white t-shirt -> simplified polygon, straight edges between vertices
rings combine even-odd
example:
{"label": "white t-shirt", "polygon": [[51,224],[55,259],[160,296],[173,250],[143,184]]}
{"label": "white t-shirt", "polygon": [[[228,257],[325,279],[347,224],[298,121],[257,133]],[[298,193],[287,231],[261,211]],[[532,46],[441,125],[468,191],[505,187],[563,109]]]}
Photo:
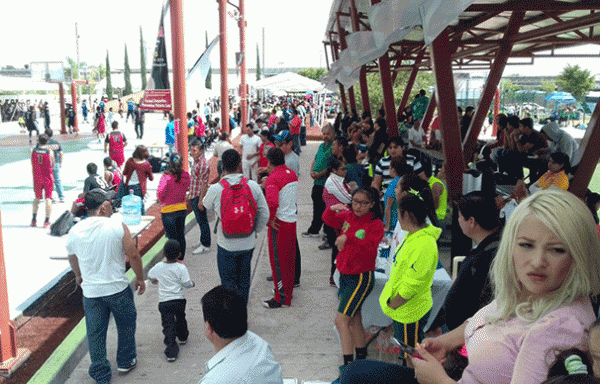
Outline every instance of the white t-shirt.
{"label": "white t-shirt", "polygon": [[125,273],[125,251],[123,245],[124,228],[121,221],[112,218],[93,216],[81,221],[71,228],[67,241],[66,246],[69,255],[76,255],[83,280],[81,286],[85,297],[90,298],[104,297],[121,292],[126,289],[129,283]]}
{"label": "white t-shirt", "polygon": [[262,143],[258,135],[254,135],[251,137],[245,134],[241,137],[240,142],[241,147],[242,145],[242,162],[254,161],[257,159],[248,160],[247,157],[248,155],[252,155],[258,152],[259,148]]}
{"label": "white t-shirt", "polygon": [[216,143],[213,154],[216,158],[220,160],[224,152],[229,149],[233,149],[233,147],[230,142],[223,140],[221,142],[221,140]]}
{"label": "white t-shirt", "polygon": [[147,275],[149,279],[154,279],[158,280],[159,296],[159,302],[164,302],[174,300],[184,299],[183,288],[190,288],[194,287],[194,282],[190,279],[187,267],[183,264],[178,262],[169,263],[162,261],[150,269]]}
{"label": "white t-shirt", "polygon": [[422,128],[420,128],[416,131],[414,128],[410,128],[408,133],[409,137],[409,146],[411,148],[414,146],[410,143],[411,141],[413,142],[419,146],[422,146],[422,140],[424,133],[424,132]]}

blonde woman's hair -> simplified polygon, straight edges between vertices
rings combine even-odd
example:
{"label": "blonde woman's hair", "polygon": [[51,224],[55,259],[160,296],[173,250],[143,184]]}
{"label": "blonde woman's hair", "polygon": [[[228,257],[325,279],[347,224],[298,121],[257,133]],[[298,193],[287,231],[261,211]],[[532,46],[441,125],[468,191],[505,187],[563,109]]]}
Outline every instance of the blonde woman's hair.
{"label": "blonde woman's hair", "polygon": [[[580,299],[598,295],[600,291],[600,243],[592,215],[584,203],[573,194],[560,190],[543,190],[532,195],[520,203],[511,215],[504,229],[499,247],[491,268],[490,273],[494,288],[495,301],[497,305],[496,312],[486,320],[493,323],[505,321],[514,316],[529,322],[534,322],[556,309]],[[522,288],[514,268],[513,257],[519,228],[524,219],[533,216],[541,221],[563,244],[573,260],[569,274],[560,288],[545,297],[522,302]]]}

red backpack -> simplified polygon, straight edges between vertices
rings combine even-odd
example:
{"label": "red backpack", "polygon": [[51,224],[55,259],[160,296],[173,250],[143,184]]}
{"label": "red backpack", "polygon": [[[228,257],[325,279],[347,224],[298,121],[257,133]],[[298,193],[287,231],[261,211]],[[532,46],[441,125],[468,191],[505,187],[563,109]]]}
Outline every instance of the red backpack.
{"label": "red backpack", "polygon": [[230,185],[224,178],[220,182],[224,189],[221,194],[221,218],[223,234],[227,238],[236,238],[247,237],[254,231],[257,212],[257,205],[250,188],[247,183],[248,178],[242,178],[239,184]]}

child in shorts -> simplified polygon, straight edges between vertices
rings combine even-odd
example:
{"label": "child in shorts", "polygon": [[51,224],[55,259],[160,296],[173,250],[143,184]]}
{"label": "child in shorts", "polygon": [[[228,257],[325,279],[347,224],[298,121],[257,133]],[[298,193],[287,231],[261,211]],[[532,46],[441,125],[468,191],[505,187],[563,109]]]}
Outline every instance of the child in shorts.
{"label": "child in shorts", "polygon": [[[186,301],[183,295],[183,288],[191,288],[195,286],[194,282],[190,279],[187,267],[183,263],[179,263],[178,260],[181,254],[179,243],[175,240],[168,240],[164,247],[164,251],[165,259],[152,267],[148,273],[148,278],[154,284],[158,284],[159,288],[159,302],[158,309],[161,315],[161,319],[164,337],[164,343],[166,347],[164,352],[168,362],[173,362],[177,359],[179,351],[179,346],[186,344],[189,334],[185,313]],[[176,337],[179,341],[179,345],[176,341]]]}

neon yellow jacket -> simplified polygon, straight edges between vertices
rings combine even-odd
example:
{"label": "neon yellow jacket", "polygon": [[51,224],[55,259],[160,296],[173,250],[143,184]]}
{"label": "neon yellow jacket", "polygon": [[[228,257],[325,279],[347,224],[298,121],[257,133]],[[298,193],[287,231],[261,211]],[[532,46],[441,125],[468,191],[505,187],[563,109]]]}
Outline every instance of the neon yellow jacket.
{"label": "neon yellow jacket", "polygon": [[[441,229],[429,224],[424,228],[406,236],[403,243],[396,252],[394,263],[391,270],[390,277],[379,298],[380,306],[385,314],[397,322],[407,324],[417,322],[430,310],[433,304],[431,290],[434,275],[438,261],[438,255],[437,240],[441,234]],[[387,303],[387,299],[394,299],[398,294],[409,301],[396,309],[390,308]]]}

